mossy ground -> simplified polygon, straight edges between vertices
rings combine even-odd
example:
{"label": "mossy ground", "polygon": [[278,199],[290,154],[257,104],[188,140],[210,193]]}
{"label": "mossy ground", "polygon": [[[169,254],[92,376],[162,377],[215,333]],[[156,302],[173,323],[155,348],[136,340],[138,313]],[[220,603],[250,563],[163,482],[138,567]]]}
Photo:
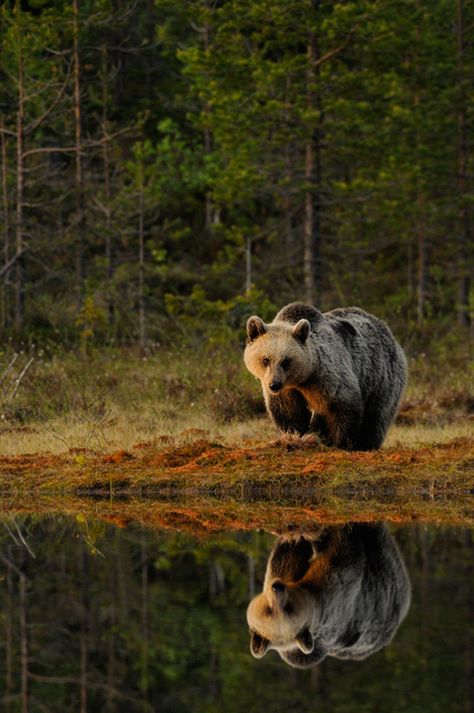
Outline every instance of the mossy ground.
{"label": "mossy ground", "polygon": [[290,440],[259,444],[246,448],[234,448],[200,438],[183,446],[140,444],[132,451],[116,451],[107,455],[75,450],[66,454],[5,457],[0,460],[0,475],[3,493],[3,507],[20,512],[52,512],[67,511],[84,516],[103,517],[120,523],[135,522],[155,527],[189,529],[196,533],[225,529],[260,527],[274,531],[284,531],[293,527],[308,527],[311,521],[337,522],[382,519],[397,521],[421,519],[474,525],[474,439],[463,438],[435,446],[420,448],[387,448],[377,452],[353,453]]}

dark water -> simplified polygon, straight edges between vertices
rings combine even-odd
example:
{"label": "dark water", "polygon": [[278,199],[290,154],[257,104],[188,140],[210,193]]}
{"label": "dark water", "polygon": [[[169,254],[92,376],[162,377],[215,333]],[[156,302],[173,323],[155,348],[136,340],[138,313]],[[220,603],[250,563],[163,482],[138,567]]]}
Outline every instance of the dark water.
{"label": "dark water", "polygon": [[[469,713],[474,710],[474,536],[471,530],[416,526],[388,528],[385,542],[373,545],[374,558],[367,557],[367,531],[356,530],[356,540],[334,530],[314,536],[321,551],[331,552],[332,589],[325,592],[327,611],[337,602],[324,644],[347,660],[328,655],[320,663],[301,670],[287,663],[272,649],[258,660],[250,654],[246,610],[251,597],[260,592],[275,537],[263,532],[231,532],[202,541],[185,534],[152,533],[135,528],[121,529],[99,523],[60,518],[34,521],[4,517],[1,524],[0,587],[0,700],[4,711],[136,711],[230,713],[258,711],[351,713],[395,711]],[[279,576],[297,576],[307,542],[294,554],[291,542],[278,551]],[[397,563],[381,578],[371,579],[380,557],[396,541],[411,584],[411,598],[407,591],[404,565]],[[352,622],[349,609],[355,578],[366,597]],[[374,639],[373,613],[384,596],[385,608],[379,611]],[[307,601],[321,595],[321,589],[308,587]],[[366,657],[353,661],[357,651]]]}

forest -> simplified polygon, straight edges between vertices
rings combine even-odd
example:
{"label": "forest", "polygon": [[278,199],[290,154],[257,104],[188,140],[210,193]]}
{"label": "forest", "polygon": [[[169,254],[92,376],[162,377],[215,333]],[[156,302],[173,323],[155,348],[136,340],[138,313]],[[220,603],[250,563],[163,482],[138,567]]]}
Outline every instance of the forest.
{"label": "forest", "polygon": [[[0,700],[8,713],[122,711],[253,711],[256,697],[267,711],[466,713],[473,710],[474,379],[470,377],[474,328],[474,0],[2,0],[0,14]],[[275,534],[297,534],[309,527],[388,520],[400,545],[413,587],[411,612],[393,643],[368,662],[327,661],[309,672],[286,668],[273,651],[262,663],[252,660],[244,610],[262,579]],[[281,437],[265,410],[260,388],[241,360],[248,316],[270,320],[282,306],[297,299],[326,311],[353,304],[386,320],[408,357],[409,379],[397,416],[380,451],[348,451],[289,433]]]}
{"label": "forest", "polygon": [[324,309],[354,303],[396,324],[404,336],[421,332],[436,336],[457,330],[467,339],[473,311],[472,264],[473,153],[471,149],[474,81],[473,4],[462,0],[127,0],[9,0],[0,9],[1,268],[0,321],[3,338],[22,345],[61,343],[66,345],[137,344],[144,348],[182,338],[194,342],[239,332],[247,316],[257,311],[265,317],[290,300],[301,299]]}

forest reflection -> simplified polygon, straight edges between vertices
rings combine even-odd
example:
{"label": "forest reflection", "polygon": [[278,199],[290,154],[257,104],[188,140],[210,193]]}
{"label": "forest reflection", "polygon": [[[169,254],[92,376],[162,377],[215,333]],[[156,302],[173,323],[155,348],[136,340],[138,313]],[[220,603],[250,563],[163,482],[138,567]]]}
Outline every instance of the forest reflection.
{"label": "forest reflection", "polygon": [[[392,572],[383,579],[384,595],[398,604],[378,612],[378,620],[385,622],[385,639],[369,642],[369,658],[355,662],[328,657],[308,670],[299,670],[282,662],[274,651],[258,662],[249,653],[245,610],[262,585],[269,560],[279,561],[283,541],[261,531],[228,533],[202,540],[183,533],[159,533],[64,517],[20,520],[3,516],[1,531],[0,570],[0,701],[5,712],[54,711],[158,711],[235,712],[265,709],[277,713],[290,710],[337,712],[376,710],[473,711],[473,671],[474,617],[472,531],[450,528],[359,526],[321,530],[309,544],[325,552],[342,545],[345,555],[333,561],[333,575],[340,584],[338,606],[346,607],[354,580],[369,602],[373,583],[367,579],[367,556],[386,557],[392,561]],[[366,645],[372,612],[368,604],[353,630],[344,629],[346,648]],[[409,602],[408,580],[394,540],[398,542],[413,588],[410,610],[400,627]],[[290,566],[277,577],[296,575],[295,556]],[[290,539],[283,549],[291,550],[296,541]]]}

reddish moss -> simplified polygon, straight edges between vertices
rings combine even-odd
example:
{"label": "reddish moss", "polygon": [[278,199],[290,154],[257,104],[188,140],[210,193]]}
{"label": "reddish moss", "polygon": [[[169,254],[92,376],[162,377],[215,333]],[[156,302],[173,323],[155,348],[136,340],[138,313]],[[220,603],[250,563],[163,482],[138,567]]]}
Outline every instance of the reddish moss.
{"label": "reddish moss", "polygon": [[121,449],[102,456],[88,450],[74,451],[59,455],[44,453],[0,457],[0,486],[29,494],[43,490],[67,492],[88,488],[107,490],[113,488],[132,493],[154,488],[184,487],[204,491],[218,487],[222,493],[231,493],[245,486],[272,484],[324,488],[328,491],[349,486],[352,490],[386,488],[424,489],[426,481],[437,491],[453,490],[466,492],[474,488],[474,438],[457,438],[449,443],[417,448],[392,447],[373,452],[352,452],[317,447],[314,443],[288,451],[287,444],[259,444],[245,448],[225,447],[202,438],[178,447],[160,447],[157,443],[145,444],[133,454]]}
{"label": "reddish moss", "polygon": [[120,450],[118,451],[107,455],[102,458],[102,462],[105,463],[121,464],[127,461],[135,459],[137,457],[132,454],[124,450]]}

